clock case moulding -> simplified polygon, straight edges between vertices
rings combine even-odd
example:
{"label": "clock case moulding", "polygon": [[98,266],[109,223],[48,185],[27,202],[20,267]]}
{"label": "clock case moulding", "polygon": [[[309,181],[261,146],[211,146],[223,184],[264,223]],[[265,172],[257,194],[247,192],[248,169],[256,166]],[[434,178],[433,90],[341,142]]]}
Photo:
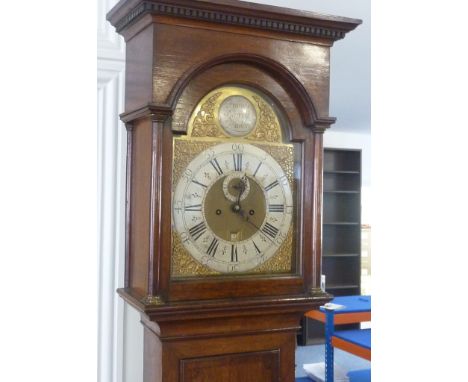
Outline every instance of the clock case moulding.
{"label": "clock case moulding", "polygon": [[[315,308],[332,298],[320,289],[322,221],[323,134],[336,120],[329,116],[330,47],[362,22],[352,19],[231,0],[168,0],[160,1],[122,0],[107,14],[108,20],[126,40],[126,88],[125,111],[121,116],[128,130],[127,171],[126,261],[125,286],[117,291],[126,301],[140,311],[145,329],[145,381],[176,380],[185,372],[186,380],[195,380],[199,363],[180,363],[183,358],[194,356],[193,343],[182,341],[176,351],[174,343],[183,338],[201,342],[197,346],[222,340],[230,354],[257,352],[259,365],[283,365],[270,370],[288,381],[294,374],[294,358],[295,335],[304,312]],[[300,170],[298,174],[300,219],[296,223],[296,273],[287,275],[231,276],[203,277],[184,280],[171,279],[171,215],[173,138],[185,134],[191,114],[202,98],[215,89],[227,85],[248,87],[270,98],[285,120],[283,134],[285,143],[295,144]],[[243,358],[231,359],[223,352],[219,362],[242,362]],[[206,357],[213,355],[206,350],[197,350],[197,356]],[[266,349],[283,349],[280,354]],[[166,359],[163,353],[172,346]],[[152,366],[156,361],[161,367]]]}

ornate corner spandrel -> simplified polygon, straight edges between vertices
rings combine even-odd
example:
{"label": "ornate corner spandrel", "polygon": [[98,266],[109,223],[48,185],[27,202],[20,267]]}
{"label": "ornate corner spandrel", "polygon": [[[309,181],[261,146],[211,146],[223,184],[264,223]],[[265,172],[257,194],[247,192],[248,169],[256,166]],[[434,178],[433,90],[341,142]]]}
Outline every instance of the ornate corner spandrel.
{"label": "ornate corner spandrel", "polygon": [[220,129],[215,120],[215,110],[218,106],[217,101],[222,94],[222,92],[216,92],[216,93],[208,97],[208,99],[204,102],[201,105],[193,120],[192,125],[191,136],[194,137],[225,137],[225,136]]}
{"label": "ornate corner spandrel", "polygon": [[249,138],[253,140],[263,141],[270,142],[281,142],[281,130],[278,119],[271,106],[266,103],[261,97],[254,95],[253,98],[255,101],[260,112],[259,118],[259,122],[256,128],[252,134]]}
{"label": "ornate corner spandrel", "polygon": [[[272,106],[265,99],[249,88],[241,86],[225,86],[214,90],[204,97],[199,103],[189,120],[188,126],[187,137],[202,138],[236,138],[254,142],[282,143],[282,135],[281,125],[277,114]],[[245,134],[233,134],[229,128],[223,125],[221,114],[221,110],[226,101],[233,98],[237,98],[244,101],[251,108],[252,118],[248,123],[252,123],[252,127],[248,129]],[[235,110],[229,110],[235,114]]]}
{"label": "ornate corner spandrel", "polygon": [[286,238],[279,249],[277,253],[271,258],[264,263],[253,270],[252,273],[265,273],[272,274],[291,273],[293,270],[292,256],[294,245],[293,235],[293,231],[292,227],[291,227]]}

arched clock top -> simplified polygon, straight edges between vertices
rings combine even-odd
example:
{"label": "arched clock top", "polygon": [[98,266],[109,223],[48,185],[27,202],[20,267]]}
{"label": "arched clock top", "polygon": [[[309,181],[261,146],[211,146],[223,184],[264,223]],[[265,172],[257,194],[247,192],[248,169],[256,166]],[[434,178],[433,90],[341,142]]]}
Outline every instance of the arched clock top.
{"label": "arched clock top", "polygon": [[[256,69],[264,73],[272,79],[270,81],[276,82],[288,95],[291,99],[301,119],[301,125],[315,130],[320,126],[327,128],[334,123],[336,119],[332,117],[322,115],[318,112],[310,90],[308,91],[300,80],[285,66],[279,62],[266,56],[248,53],[237,53],[214,57],[206,61],[194,65],[182,75],[173,88],[167,100],[166,104],[170,105],[175,110],[182,94],[191,83],[206,72],[210,72],[216,67],[230,64],[235,65],[245,65]],[[233,82],[243,83],[238,77],[237,81],[229,80]],[[259,87],[258,85],[252,84],[253,87]],[[178,130],[177,125],[174,130]]]}
{"label": "arched clock top", "polygon": [[245,86],[222,86],[205,95],[193,111],[188,124],[187,137],[206,138],[235,138],[261,142],[282,143],[283,139],[281,120],[285,121],[275,109],[273,105],[264,95]]}

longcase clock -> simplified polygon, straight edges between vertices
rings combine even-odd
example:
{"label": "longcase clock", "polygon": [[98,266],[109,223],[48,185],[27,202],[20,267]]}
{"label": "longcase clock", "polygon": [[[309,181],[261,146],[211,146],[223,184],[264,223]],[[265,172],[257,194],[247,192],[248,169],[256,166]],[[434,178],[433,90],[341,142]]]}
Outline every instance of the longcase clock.
{"label": "longcase clock", "polygon": [[126,274],[124,287],[118,290],[121,297],[140,311],[144,330],[144,382],[294,381],[295,340],[301,317],[331,298],[320,289],[323,133],[336,120],[328,115],[330,46],[360,24],[357,20],[230,0],[169,0],[161,1],[121,0],[107,16],[126,41],[126,111],[121,116],[128,131],[127,179]]}

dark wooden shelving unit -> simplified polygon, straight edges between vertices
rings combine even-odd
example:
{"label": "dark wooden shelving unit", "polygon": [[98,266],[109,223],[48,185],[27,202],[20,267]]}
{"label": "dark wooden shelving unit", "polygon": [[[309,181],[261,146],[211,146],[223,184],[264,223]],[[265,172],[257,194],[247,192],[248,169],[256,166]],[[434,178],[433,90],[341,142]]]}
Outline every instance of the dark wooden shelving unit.
{"label": "dark wooden shelving unit", "polygon": [[[324,149],[324,165],[323,180],[324,184],[323,197],[323,237],[322,272],[326,277],[326,291],[334,296],[355,295],[360,294],[361,274],[361,150],[335,149]],[[302,325],[302,330],[298,340],[299,344],[304,345],[323,342],[324,338],[324,328],[322,324],[314,320],[304,318]],[[355,328],[352,324],[346,328]]]}

